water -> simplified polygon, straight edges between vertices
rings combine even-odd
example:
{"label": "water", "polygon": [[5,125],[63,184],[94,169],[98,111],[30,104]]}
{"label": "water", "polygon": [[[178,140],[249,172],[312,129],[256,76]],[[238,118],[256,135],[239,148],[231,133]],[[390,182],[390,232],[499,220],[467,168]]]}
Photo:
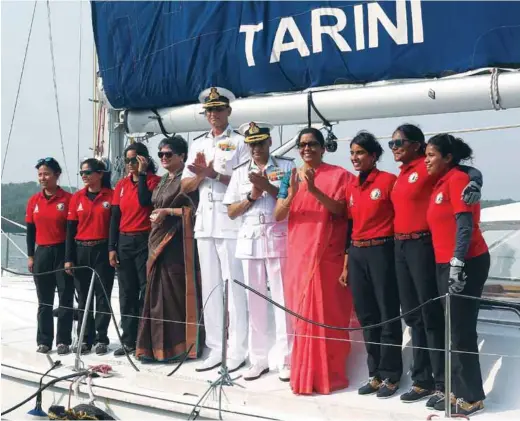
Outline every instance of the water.
{"label": "water", "polygon": [[[26,239],[25,234],[19,234],[7,233],[1,235],[1,265],[7,268],[23,272],[28,272],[27,267],[27,258],[17,249],[15,245],[6,238],[6,235],[26,253]],[[6,245],[9,241],[10,245]]]}

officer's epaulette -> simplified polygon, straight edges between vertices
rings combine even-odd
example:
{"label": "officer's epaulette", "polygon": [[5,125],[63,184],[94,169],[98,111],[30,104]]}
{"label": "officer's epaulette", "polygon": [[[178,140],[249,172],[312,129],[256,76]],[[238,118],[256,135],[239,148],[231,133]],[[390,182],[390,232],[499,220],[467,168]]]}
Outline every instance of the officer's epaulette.
{"label": "officer's epaulette", "polygon": [[244,136],[237,130],[233,130],[233,132],[239,135]]}
{"label": "officer's epaulette", "polygon": [[285,160],[294,161],[295,158],[283,156],[275,156],[276,159],[281,159]]}
{"label": "officer's epaulette", "polygon": [[241,163],[234,167],[233,166],[233,170],[237,169],[245,165],[245,164],[249,164],[251,162],[250,158],[249,160],[247,160]]}
{"label": "officer's epaulette", "polygon": [[210,131],[206,132],[194,138],[193,141],[194,141],[204,136],[206,136],[210,133],[208,132]]}

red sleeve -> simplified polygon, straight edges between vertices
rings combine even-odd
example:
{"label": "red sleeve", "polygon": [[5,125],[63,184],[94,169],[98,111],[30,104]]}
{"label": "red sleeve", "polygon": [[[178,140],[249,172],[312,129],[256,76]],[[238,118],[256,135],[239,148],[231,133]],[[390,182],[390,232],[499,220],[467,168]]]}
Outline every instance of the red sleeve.
{"label": "red sleeve", "polygon": [[397,176],[393,174],[389,174],[388,191],[387,190],[388,198],[392,197],[391,196],[391,193],[394,187],[397,180]]}
{"label": "red sleeve", "polygon": [[32,196],[29,200],[27,206],[26,213],[26,217],[25,219],[26,223],[34,223],[33,214],[34,207],[34,203],[36,196]]}
{"label": "red sleeve", "polygon": [[77,198],[78,198],[77,194],[74,194],[71,198],[69,204],[67,220],[76,221],[78,220],[77,209]]}
{"label": "red sleeve", "polygon": [[120,180],[116,185],[114,191],[112,200],[111,205],[114,206],[119,206],[120,204],[121,187],[122,183],[123,180]]}
{"label": "red sleeve", "polygon": [[339,177],[336,191],[333,198],[334,200],[339,201],[348,200],[346,199],[348,188],[348,175],[347,171],[342,171],[339,175]]}
{"label": "red sleeve", "polygon": [[469,177],[466,173],[459,172],[453,176],[449,179],[448,183],[450,202],[453,208],[454,215],[455,214],[466,212],[472,212],[473,206],[468,205],[463,201],[462,196],[462,192],[469,182]]}
{"label": "red sleeve", "polygon": [[149,191],[153,192],[158,185],[161,179],[162,178],[156,175],[152,175],[148,177],[147,182],[147,186]]}

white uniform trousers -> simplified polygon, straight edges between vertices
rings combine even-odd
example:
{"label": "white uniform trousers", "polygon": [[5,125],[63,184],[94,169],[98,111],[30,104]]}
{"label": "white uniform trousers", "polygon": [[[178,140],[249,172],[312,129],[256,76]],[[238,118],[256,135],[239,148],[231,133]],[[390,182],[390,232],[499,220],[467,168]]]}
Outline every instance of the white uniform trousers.
{"label": "white uniform trousers", "polygon": [[[283,280],[283,275],[287,258],[281,258],[249,259],[242,259],[245,283],[264,295],[268,296],[267,283],[268,278],[272,300],[285,307]],[[269,343],[268,336],[269,331],[268,320],[268,308],[271,304],[248,289],[247,293],[249,309],[249,358],[252,365],[268,366]],[[292,345],[292,337],[290,327],[290,319],[284,311],[274,306],[274,313],[276,332],[276,364],[279,369],[285,364],[289,365]]]}
{"label": "white uniform trousers", "polygon": [[243,273],[240,261],[235,258],[236,244],[236,239],[199,238],[197,241],[202,283],[202,303],[204,307],[204,321],[206,337],[206,344],[212,354],[217,352],[219,357],[222,351],[223,305],[224,279],[228,279],[228,310],[229,316],[228,347],[227,358],[238,361],[246,359],[248,330],[247,321],[247,301],[245,289],[233,281],[233,279],[243,282]]}

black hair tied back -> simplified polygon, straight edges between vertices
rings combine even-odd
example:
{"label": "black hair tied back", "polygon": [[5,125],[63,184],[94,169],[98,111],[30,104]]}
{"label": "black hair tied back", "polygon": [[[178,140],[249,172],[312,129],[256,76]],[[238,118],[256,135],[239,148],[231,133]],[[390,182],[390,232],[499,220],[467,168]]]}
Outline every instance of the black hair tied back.
{"label": "black hair tied back", "polygon": [[80,165],[80,170],[84,165],[88,165],[90,169],[95,172],[101,172],[103,175],[101,182],[102,187],[111,188],[111,172],[107,170],[106,164],[101,160],[94,158],[89,158],[82,161]]}
{"label": "black hair tied back", "polygon": [[350,146],[355,144],[366,150],[370,155],[375,155],[377,162],[383,154],[383,149],[375,136],[371,133],[367,131],[359,131],[356,135],[350,142]]}
{"label": "black hair tied back", "polygon": [[446,133],[442,133],[434,136],[430,139],[428,143],[436,148],[440,153],[443,158],[450,154],[452,155],[452,164],[457,166],[460,162],[472,159],[473,151],[471,147],[462,139]]}

